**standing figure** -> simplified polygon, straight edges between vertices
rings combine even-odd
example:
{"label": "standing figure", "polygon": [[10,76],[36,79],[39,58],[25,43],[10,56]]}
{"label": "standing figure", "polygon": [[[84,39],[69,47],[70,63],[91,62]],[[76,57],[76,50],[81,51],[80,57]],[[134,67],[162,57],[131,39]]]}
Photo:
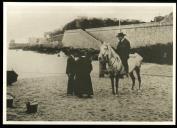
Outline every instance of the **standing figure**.
{"label": "standing figure", "polygon": [[130,43],[125,37],[126,34],[125,34],[121,32],[122,33],[118,33],[117,36],[119,41],[117,47],[116,51],[120,57],[120,58],[125,69],[125,73],[127,77],[128,75],[129,70],[128,67],[128,60],[130,52],[130,47],[131,49],[130,44]]}
{"label": "standing figure", "polygon": [[76,92],[77,96],[82,97],[87,96],[85,97],[92,98],[93,92],[92,84],[90,74],[92,70],[92,66],[90,56],[85,53],[84,55],[80,55],[78,60],[76,62]]}
{"label": "standing figure", "polygon": [[75,59],[73,53],[73,51],[70,52],[72,53],[68,53],[67,65],[66,69],[66,73],[68,77],[68,82],[67,91],[67,95],[74,95],[75,82],[74,77],[75,79]]}
{"label": "standing figure", "polygon": [[100,79],[102,76],[103,78],[106,70],[106,63],[100,59],[99,60],[99,75]]}

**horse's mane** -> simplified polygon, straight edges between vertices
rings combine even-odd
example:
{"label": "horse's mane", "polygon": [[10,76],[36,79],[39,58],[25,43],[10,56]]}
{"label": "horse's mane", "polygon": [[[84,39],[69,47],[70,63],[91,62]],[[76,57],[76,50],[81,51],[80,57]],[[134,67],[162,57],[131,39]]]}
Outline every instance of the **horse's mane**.
{"label": "horse's mane", "polygon": [[124,70],[124,66],[123,68],[122,62],[119,56],[114,48],[109,45],[108,46],[110,51],[113,57],[116,58],[118,63],[117,62],[117,67],[116,67],[119,72],[123,72]]}
{"label": "horse's mane", "polygon": [[111,47],[116,53],[116,49],[115,48],[111,46]]}
{"label": "horse's mane", "polygon": [[112,53],[114,57],[117,57],[121,62],[121,60],[114,47],[110,46],[109,46]]}

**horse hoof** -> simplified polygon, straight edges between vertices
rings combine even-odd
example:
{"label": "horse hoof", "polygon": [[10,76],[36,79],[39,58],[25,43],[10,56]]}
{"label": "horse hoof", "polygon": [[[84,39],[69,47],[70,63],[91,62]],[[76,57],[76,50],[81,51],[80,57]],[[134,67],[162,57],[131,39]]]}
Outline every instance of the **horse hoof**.
{"label": "horse hoof", "polygon": [[114,96],[119,97],[119,95],[117,94]]}

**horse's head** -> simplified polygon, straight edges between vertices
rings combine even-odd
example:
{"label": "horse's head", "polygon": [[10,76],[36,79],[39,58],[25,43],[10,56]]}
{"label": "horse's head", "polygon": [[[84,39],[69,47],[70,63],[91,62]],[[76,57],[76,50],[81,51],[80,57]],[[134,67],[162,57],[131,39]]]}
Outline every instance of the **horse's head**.
{"label": "horse's head", "polygon": [[101,46],[100,48],[100,52],[98,57],[100,61],[101,60],[105,62],[108,62],[111,51],[110,50],[110,44],[104,42]]}

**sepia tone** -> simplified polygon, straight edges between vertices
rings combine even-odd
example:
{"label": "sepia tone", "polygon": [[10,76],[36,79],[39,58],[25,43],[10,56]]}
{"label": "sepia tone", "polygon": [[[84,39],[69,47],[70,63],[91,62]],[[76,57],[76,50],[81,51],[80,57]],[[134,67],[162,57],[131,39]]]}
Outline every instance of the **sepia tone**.
{"label": "sepia tone", "polygon": [[[56,21],[46,29],[42,28],[42,24],[47,24],[47,21],[41,22],[41,29],[38,21],[35,25],[35,20],[30,23],[31,18],[33,13],[32,8],[39,10],[39,8],[49,10],[38,11],[42,16],[51,14],[53,18],[56,14],[61,18],[65,16],[60,12],[57,14],[56,10],[61,7],[64,14],[70,6],[58,6],[53,8],[49,6],[41,7],[37,8],[32,6],[30,11],[30,6],[26,6],[26,14],[30,14],[28,22],[21,17],[25,14],[25,6],[19,7],[14,5],[13,7],[7,5],[7,42],[3,42],[7,44],[7,90],[6,99],[7,103],[6,110],[6,115],[7,121],[84,121],[96,121],[107,122],[111,121],[120,122],[169,122],[173,121],[173,56],[174,38],[173,40],[174,17],[173,6],[164,6],[168,11],[162,13],[163,6],[158,6],[156,12],[153,13],[155,6],[144,6],[144,11],[141,12],[142,17],[140,20],[138,16],[131,16],[140,14],[136,10],[142,10],[140,6],[133,6],[129,9],[133,11],[127,13],[128,7],[125,6],[113,7],[106,6],[102,7],[93,7],[92,11],[81,12],[85,6],[73,6],[72,9],[77,11],[72,13],[75,16],[60,21],[60,26],[56,26]],[[125,38],[130,42],[130,51],[128,63],[129,68],[129,72],[133,72],[134,80],[131,73],[126,77],[122,77],[121,70],[118,70],[120,77],[118,84],[118,92],[116,83],[112,85],[111,71],[116,69],[110,69],[110,65],[106,60],[110,54],[104,51],[105,47],[110,50],[114,51],[112,57],[119,56],[116,52],[120,33],[125,34]],[[81,69],[81,71],[89,67],[89,74],[81,78],[88,82],[81,81],[83,86],[78,86],[78,90],[82,88],[87,92],[93,89],[93,94],[89,92],[88,97],[71,95],[68,95],[68,90],[69,82],[72,82],[71,77],[67,72],[68,64],[72,54],[77,63],[78,57],[89,55],[90,59],[86,58],[85,63],[78,65],[80,67],[70,67],[76,72]],[[85,25],[84,20],[94,25],[94,18],[101,22],[103,21],[103,26],[95,27]],[[119,7],[125,17],[116,14],[115,10]],[[104,12],[94,13],[95,9],[107,9],[106,15]],[[24,22],[23,27],[19,28],[19,34],[15,25]],[[8,20],[13,19],[15,15],[20,17],[15,22]],[[117,68],[119,65],[119,60],[114,60],[111,66],[117,62]],[[145,12],[149,15],[148,19],[145,18]],[[113,24],[116,23],[116,25],[108,25],[109,21]],[[73,75],[73,81],[78,78]],[[38,23],[39,30],[35,28]],[[73,25],[74,23],[74,29],[69,29]],[[91,6],[85,8],[90,10]],[[112,76],[116,79],[118,75]],[[103,65],[102,61],[108,64]],[[115,85],[115,94],[113,87]],[[158,22],[158,18],[162,18]],[[122,58],[117,57],[122,61]],[[87,65],[86,60],[90,65]],[[139,75],[137,71],[138,67]]]}

